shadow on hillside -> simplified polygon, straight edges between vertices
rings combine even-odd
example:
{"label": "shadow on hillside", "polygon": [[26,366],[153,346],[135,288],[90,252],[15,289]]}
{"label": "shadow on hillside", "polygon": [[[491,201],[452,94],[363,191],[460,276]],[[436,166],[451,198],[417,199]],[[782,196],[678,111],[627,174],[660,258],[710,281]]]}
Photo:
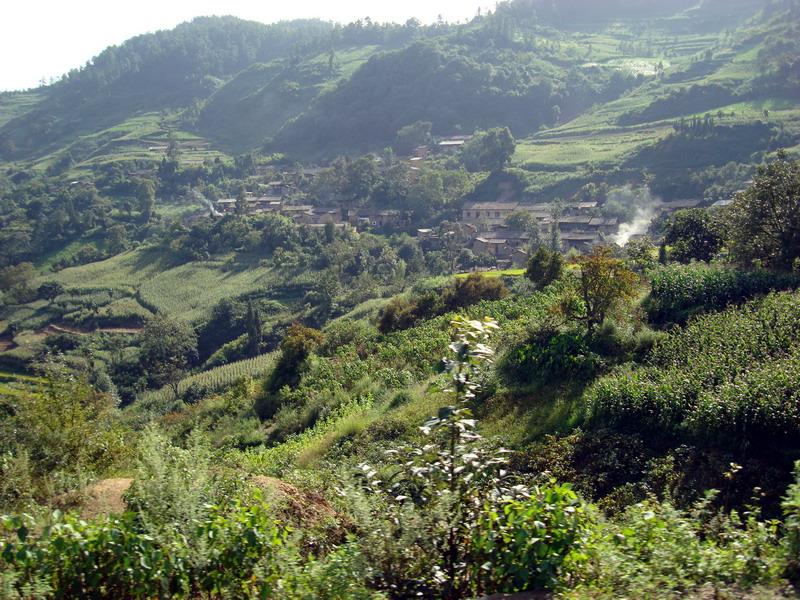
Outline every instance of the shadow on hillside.
{"label": "shadow on hillside", "polygon": [[585,418],[585,407],[582,399],[584,391],[592,383],[591,379],[582,381],[571,381],[561,385],[541,383],[523,387],[503,388],[485,402],[480,404],[476,412],[488,431],[499,436],[508,444],[523,445],[538,440],[547,434],[566,433],[582,425]]}

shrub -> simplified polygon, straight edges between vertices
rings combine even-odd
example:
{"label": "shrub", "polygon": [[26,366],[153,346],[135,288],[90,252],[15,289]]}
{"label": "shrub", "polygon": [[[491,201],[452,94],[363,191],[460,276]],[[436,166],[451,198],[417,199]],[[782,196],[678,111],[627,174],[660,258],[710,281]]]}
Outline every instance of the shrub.
{"label": "shrub", "polygon": [[584,504],[568,486],[557,485],[554,480],[545,485],[533,487],[529,498],[506,501],[486,508],[480,516],[472,540],[475,562],[468,566],[473,569],[478,590],[492,592],[515,592],[536,589],[552,589],[564,575],[563,568],[567,563],[571,569],[582,561],[589,530],[590,519]]}
{"label": "shrub", "polygon": [[450,312],[471,306],[485,300],[499,300],[508,296],[508,290],[503,282],[497,278],[489,278],[476,273],[462,279],[455,279],[451,284],[440,291],[429,290],[411,298],[399,297],[394,299],[384,308],[379,317],[378,328],[382,334],[410,328],[425,320]]}
{"label": "shrub", "polygon": [[595,372],[602,358],[591,350],[584,331],[575,329],[563,330],[546,326],[532,333],[525,342],[509,350],[502,358],[499,364],[500,369],[508,381],[524,385],[540,382],[544,383],[558,381],[566,378],[573,380],[590,378]]}
{"label": "shrub", "polygon": [[31,521],[24,517],[2,517],[2,527],[8,539],[0,545],[0,572],[13,571],[17,576],[11,587],[19,594],[32,584],[46,584],[52,591],[48,596],[60,598],[105,597],[139,599],[158,597],[191,598],[202,596],[219,597],[268,597],[272,592],[279,573],[275,557],[286,541],[287,530],[276,523],[264,505],[246,506],[237,502],[229,512],[211,506],[206,516],[196,522],[186,536],[174,536],[167,542],[159,541],[141,529],[133,513],[89,523],[77,518],[54,513],[50,524],[37,534]]}
{"label": "shrub", "polygon": [[778,542],[778,523],[774,521],[761,521],[757,511],[751,510],[743,517],[736,512],[726,513],[709,510],[712,495],[687,512],[677,510],[668,503],[649,501],[630,507],[619,520],[596,529],[594,540],[588,543],[587,552],[592,559],[583,564],[584,570],[579,569],[573,574],[583,582],[577,586],[570,582],[562,594],[562,598],[683,598],[707,590],[709,597],[730,597],[723,592],[730,587],[747,590],[761,584],[777,587],[785,563],[783,553]]}
{"label": "shrub", "polygon": [[783,502],[783,510],[785,517],[785,528],[786,534],[784,542],[787,556],[788,555],[787,574],[792,580],[796,582],[800,581],[800,461],[795,466],[795,473],[796,479],[795,483],[791,485]]}

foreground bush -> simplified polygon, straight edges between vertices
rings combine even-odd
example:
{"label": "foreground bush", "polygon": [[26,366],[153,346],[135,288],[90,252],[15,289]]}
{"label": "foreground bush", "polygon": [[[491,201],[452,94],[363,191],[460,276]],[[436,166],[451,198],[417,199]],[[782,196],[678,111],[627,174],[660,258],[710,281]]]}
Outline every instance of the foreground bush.
{"label": "foreground bush", "polygon": [[787,563],[787,555],[780,543],[778,521],[762,521],[753,509],[745,514],[716,512],[709,509],[713,494],[689,512],[679,511],[669,504],[650,501],[632,506],[620,519],[597,528],[587,550],[591,557],[575,575],[581,583],[558,597],[579,600],[590,598],[655,598],[664,599],[692,597],[703,598],[738,598],[742,595],[727,595],[731,591],[749,590],[763,585],[774,591],[767,597],[778,598]]}

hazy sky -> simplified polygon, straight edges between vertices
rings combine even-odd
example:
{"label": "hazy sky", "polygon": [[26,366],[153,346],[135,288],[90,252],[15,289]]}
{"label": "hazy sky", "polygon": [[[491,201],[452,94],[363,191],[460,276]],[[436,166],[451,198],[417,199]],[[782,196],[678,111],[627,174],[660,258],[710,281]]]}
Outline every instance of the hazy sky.
{"label": "hazy sky", "polygon": [[118,44],[135,35],[171,27],[197,16],[230,14],[243,18],[264,22],[313,17],[343,22],[350,22],[367,16],[377,21],[404,22],[413,16],[427,23],[434,21],[441,14],[447,21],[460,21],[474,16],[479,6],[493,6],[494,1],[472,0],[250,0],[0,0],[0,55],[3,59],[0,69],[0,91],[35,87],[42,78],[56,77],[85,63],[109,45]]}

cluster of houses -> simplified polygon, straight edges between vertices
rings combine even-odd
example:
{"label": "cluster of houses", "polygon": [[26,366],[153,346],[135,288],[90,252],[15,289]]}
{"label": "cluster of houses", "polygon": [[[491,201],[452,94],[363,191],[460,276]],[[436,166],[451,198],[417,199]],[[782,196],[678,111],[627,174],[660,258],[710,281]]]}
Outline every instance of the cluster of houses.
{"label": "cluster of houses", "polygon": [[[469,248],[477,254],[487,254],[495,257],[501,266],[525,266],[528,257],[525,249],[530,246],[532,232],[518,230],[508,225],[508,218],[515,213],[527,213],[539,227],[540,239],[546,239],[556,224],[559,234],[559,238],[563,252],[576,251],[587,254],[594,246],[607,242],[618,232],[620,224],[618,219],[598,216],[598,203],[594,201],[576,202],[558,206],[551,204],[530,204],[508,201],[472,202],[464,205],[460,222],[471,234]],[[651,208],[654,215],[674,212],[678,210],[697,207],[702,201],[692,199],[656,203]],[[431,236],[430,230],[421,230],[417,233],[422,237]]]}
{"label": "cluster of houses", "polygon": [[237,205],[244,202],[244,212],[249,215],[255,215],[269,213],[278,214],[289,218],[299,225],[306,225],[312,227],[323,227],[330,223],[340,228],[348,224],[358,229],[373,228],[395,227],[403,225],[403,217],[401,212],[396,210],[368,209],[348,211],[341,206],[320,206],[308,204],[295,203],[292,198],[297,190],[292,184],[283,182],[272,182],[267,185],[266,194],[260,196],[248,191],[242,200],[231,198],[216,200],[216,208],[220,214],[233,214],[238,210]]}

